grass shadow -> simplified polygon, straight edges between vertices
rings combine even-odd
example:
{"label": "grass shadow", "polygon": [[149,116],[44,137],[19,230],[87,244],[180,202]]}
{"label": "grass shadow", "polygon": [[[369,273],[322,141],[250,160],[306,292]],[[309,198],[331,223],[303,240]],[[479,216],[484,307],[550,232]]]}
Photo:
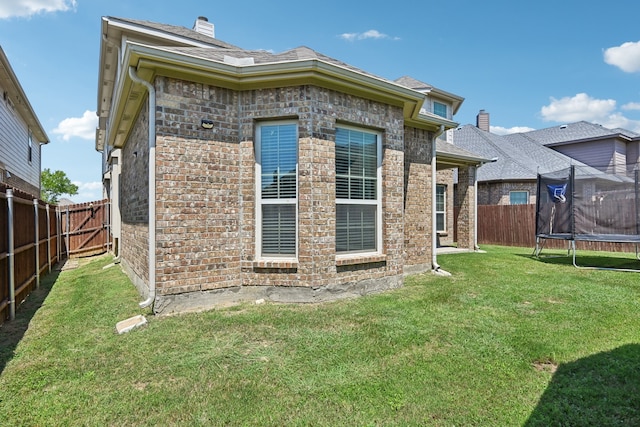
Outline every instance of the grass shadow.
{"label": "grass shadow", "polygon": [[61,272],[61,264],[59,263],[52,269],[51,273],[41,276],[40,285],[38,289],[34,289],[25,300],[17,307],[14,320],[11,321],[7,320],[0,326],[0,373],[1,375],[7,364],[14,356],[15,350],[25,334],[32,319],[43,304]]}
{"label": "grass shadow", "polygon": [[[583,254],[577,253],[576,258],[576,264],[580,267],[610,269],[619,269],[638,270],[640,273],[640,261],[636,259],[634,254],[623,254],[616,256],[611,256],[606,253],[600,254]],[[559,251],[553,253],[543,254],[538,257],[534,255],[526,255],[522,254],[518,256],[539,261],[546,264],[573,266],[572,254],[567,255],[566,251]]]}
{"label": "grass shadow", "polygon": [[524,426],[529,427],[558,425],[569,426],[599,425],[640,425],[640,344],[628,344],[607,352],[603,352],[568,363],[559,365],[551,381]]}

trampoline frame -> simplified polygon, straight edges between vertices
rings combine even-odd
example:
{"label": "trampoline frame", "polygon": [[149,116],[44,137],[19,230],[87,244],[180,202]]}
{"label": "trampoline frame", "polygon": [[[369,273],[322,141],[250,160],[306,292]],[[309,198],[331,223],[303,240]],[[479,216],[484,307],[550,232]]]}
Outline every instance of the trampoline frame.
{"label": "trampoline frame", "polygon": [[[576,259],[576,241],[617,243],[624,244],[635,244],[635,256],[636,260],[640,261],[640,220],[637,219],[640,214],[640,197],[638,197],[639,171],[635,170],[635,192],[636,198],[635,202],[636,210],[636,226],[637,234],[579,234],[575,233],[575,214],[573,210],[573,205],[575,177],[575,167],[573,164],[570,169],[569,181],[570,189],[569,195],[571,206],[570,224],[571,232],[563,233],[553,233],[551,228],[551,233],[540,233],[538,229],[541,199],[541,175],[538,173],[537,187],[536,216],[536,244],[533,255],[537,258],[541,258],[541,253],[544,247],[544,242],[548,239],[567,241],[567,256],[572,256],[572,263],[574,267],[581,269],[607,270],[633,272],[640,273],[640,269],[635,269],[606,267],[584,266],[578,265]],[[549,257],[560,257],[560,255],[551,256]]]}

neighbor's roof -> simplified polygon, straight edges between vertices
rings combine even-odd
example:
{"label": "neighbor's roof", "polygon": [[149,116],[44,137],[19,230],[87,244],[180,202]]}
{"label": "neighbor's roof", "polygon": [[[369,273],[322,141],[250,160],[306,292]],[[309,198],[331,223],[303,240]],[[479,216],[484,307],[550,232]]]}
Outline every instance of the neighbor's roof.
{"label": "neighbor's roof", "polygon": [[466,125],[453,131],[453,139],[454,145],[466,149],[486,158],[497,159],[495,162],[486,164],[480,167],[477,176],[479,182],[498,181],[537,180],[537,173],[546,173],[566,168],[572,165],[588,166],[567,156],[536,142],[522,134],[514,134],[506,136],[497,135],[482,130],[473,125]]}
{"label": "neighbor's roof", "polygon": [[49,139],[46,133],[33,109],[8,60],[1,46],[0,47],[0,85],[4,92],[2,95],[5,99],[9,99],[21,116],[26,122],[35,140],[42,144],[47,144]]}
{"label": "neighbor's roof", "polygon": [[573,123],[560,125],[533,131],[508,135],[505,137],[510,138],[516,135],[522,135],[540,144],[549,146],[609,138],[617,138],[621,137],[631,139],[640,137],[640,134],[628,130],[620,129],[610,129],[598,124],[582,121]]}

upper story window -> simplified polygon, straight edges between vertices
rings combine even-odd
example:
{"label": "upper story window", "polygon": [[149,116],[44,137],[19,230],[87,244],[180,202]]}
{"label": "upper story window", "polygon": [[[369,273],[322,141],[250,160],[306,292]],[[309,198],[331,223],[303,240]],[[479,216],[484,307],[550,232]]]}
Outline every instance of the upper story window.
{"label": "upper story window", "polygon": [[257,126],[256,139],[256,174],[258,178],[257,198],[258,202],[256,239],[258,248],[257,252],[260,257],[279,257],[294,258],[297,254],[297,199],[298,135],[296,122],[278,122],[276,123],[262,123]]}
{"label": "upper story window", "polygon": [[446,104],[434,101],[433,104],[433,113],[436,115],[446,118],[448,118],[447,110],[447,106]]}
{"label": "upper story window", "polygon": [[528,204],[529,195],[528,191],[510,191],[509,195],[510,199],[510,204],[513,205]]}
{"label": "upper story window", "polygon": [[382,235],[381,228],[381,133],[344,126],[336,127],[335,157],[336,165],[336,250],[337,254],[379,252],[381,248]]}

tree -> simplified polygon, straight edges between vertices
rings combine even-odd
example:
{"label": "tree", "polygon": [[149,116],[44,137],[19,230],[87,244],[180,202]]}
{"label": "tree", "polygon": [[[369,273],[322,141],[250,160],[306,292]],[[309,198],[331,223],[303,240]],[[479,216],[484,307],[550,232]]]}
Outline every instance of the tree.
{"label": "tree", "polygon": [[58,170],[54,172],[52,172],[47,168],[41,172],[41,199],[51,204],[57,204],[59,197],[63,194],[74,195],[78,194],[78,186],[72,183],[63,171]]}

